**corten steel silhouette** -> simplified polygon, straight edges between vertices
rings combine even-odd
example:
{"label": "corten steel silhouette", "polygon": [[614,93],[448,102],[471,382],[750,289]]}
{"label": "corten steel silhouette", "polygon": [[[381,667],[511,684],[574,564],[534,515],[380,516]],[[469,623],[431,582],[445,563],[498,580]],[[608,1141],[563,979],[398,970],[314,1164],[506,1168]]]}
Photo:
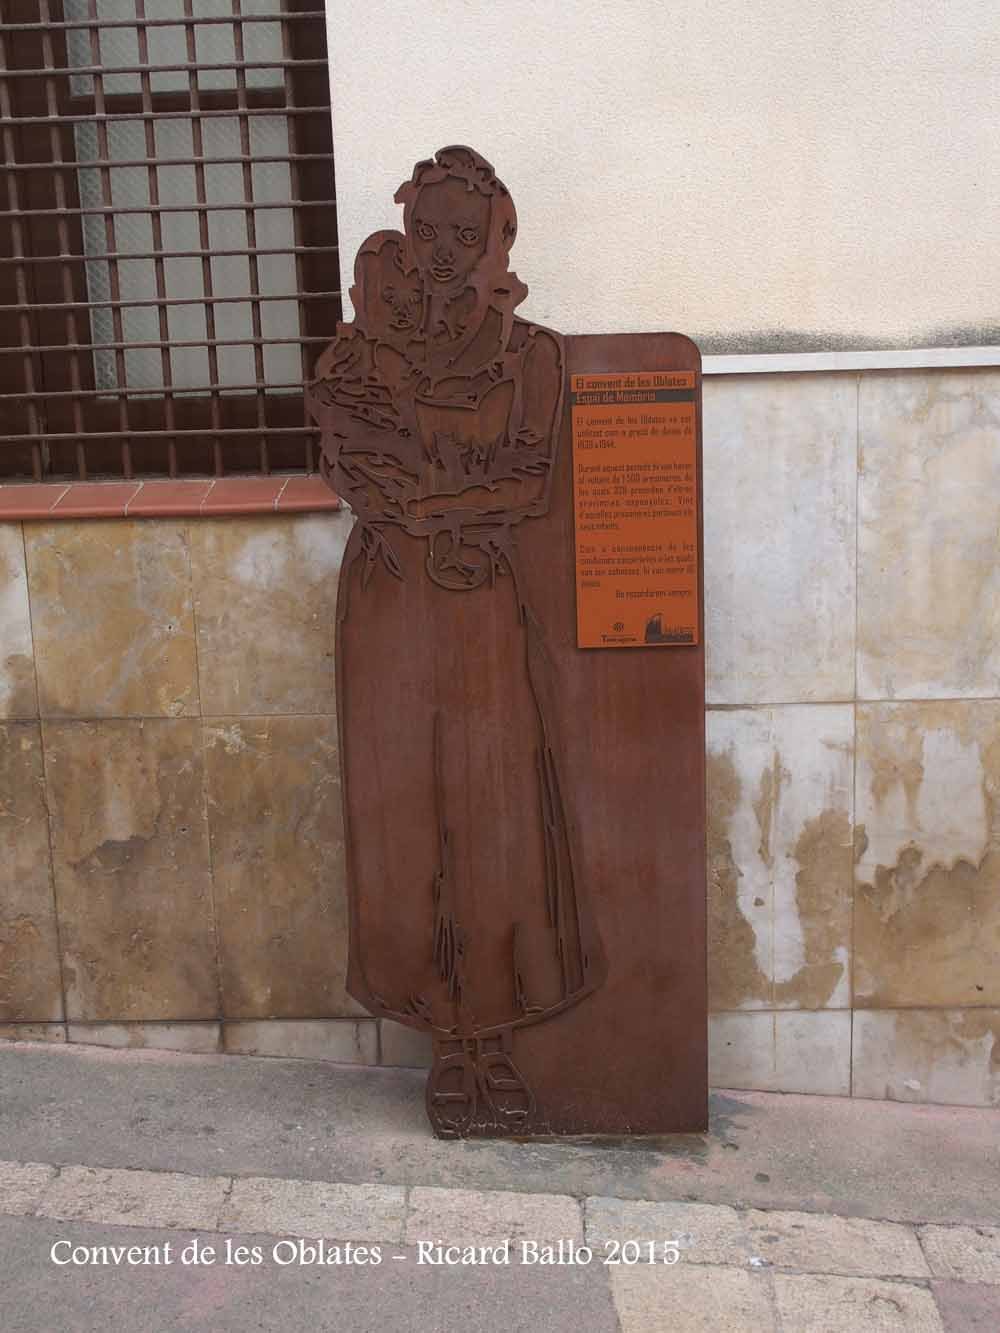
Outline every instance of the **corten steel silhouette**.
{"label": "corten steel silhouette", "polygon": [[700,421],[700,356],[691,341],[673,333],[561,336],[516,317],[527,290],[508,267],[517,222],[511,197],[488,163],[470,148],[452,147],[419,164],[395,197],[403,206],[403,231],[377,231],[358,250],[352,294],[356,315],[321,356],[306,398],[322,432],[322,471],[357,515],[338,586],[337,682],[350,911],[349,991],[374,1014],[432,1033],[434,1049],[426,1106],[438,1135],[653,1133],[704,1128],[707,1117],[705,930],[704,670],[701,548],[700,428],[696,444],[698,635],[683,647],[659,610],[648,618],[643,644],[620,653],[577,648],[571,426],[563,385],[574,375],[685,370],[694,383],[695,421]]}
{"label": "corten steel silhouette", "polygon": [[607,968],[579,855],[556,715],[556,685],[545,625],[529,596],[519,545],[520,533],[547,514],[562,420],[565,345],[559,335],[515,316],[528,290],[508,268],[517,225],[513,200],[489,163],[468,147],[449,147],[419,164],[395,197],[403,206],[403,232],[377,231],[359,247],[352,293],[356,315],[320,357],[307,399],[322,432],[322,471],[357,515],[341,574],[338,604],[338,702],[344,772],[351,929],[348,990],[374,1014],[432,1033],[435,1058],[427,1086],[427,1110],[438,1136],[525,1132],[538,1118],[535,1094],[518,1062],[517,1031],[550,1021],[602,985]]}

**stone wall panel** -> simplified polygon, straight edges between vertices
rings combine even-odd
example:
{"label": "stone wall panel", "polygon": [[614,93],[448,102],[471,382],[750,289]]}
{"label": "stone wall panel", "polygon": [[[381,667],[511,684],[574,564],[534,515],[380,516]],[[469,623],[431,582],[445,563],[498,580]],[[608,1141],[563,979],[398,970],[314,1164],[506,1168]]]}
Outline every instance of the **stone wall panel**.
{"label": "stone wall panel", "polygon": [[850,1004],[853,710],[848,705],[799,705],[783,707],[711,711],[708,720],[710,1006],[714,1009],[844,1008]]}
{"label": "stone wall panel", "polygon": [[365,1012],[345,994],[347,913],[336,720],[330,716],[206,720],[204,727],[207,792],[221,963],[223,1013],[226,1018],[324,1018]]}
{"label": "stone wall panel", "polygon": [[857,447],[857,381],[853,375],[754,376],[707,380],[704,401],[705,598],[707,645],[707,697],[710,705],[850,700],[854,683],[856,453]]}
{"label": "stone wall panel", "polygon": [[26,548],[41,715],[47,717],[175,717],[198,714],[198,686],[186,522],[112,519],[25,524]]}
{"label": "stone wall panel", "polygon": [[335,617],[338,573],[352,519],[346,511],[303,516],[294,521],[261,517],[203,519],[192,525],[192,556],[197,615],[202,710],[206,716],[335,713],[334,670]]}
{"label": "stone wall panel", "polygon": [[1000,562],[997,540],[997,497],[1000,492],[1000,372],[995,370],[880,373],[862,377],[860,395],[861,466],[859,479],[858,694],[863,699],[944,698],[1000,695]]}
{"label": "stone wall panel", "polygon": [[48,721],[43,724],[52,825],[54,868],[68,1019],[87,1022],[218,1018],[219,1003],[207,829],[204,810],[200,722],[180,719]]}
{"label": "stone wall panel", "polygon": [[0,723],[0,1023],[42,1023],[62,1020],[63,1011],[40,730],[38,723],[25,721]]}
{"label": "stone wall panel", "polygon": [[994,1005],[1000,1003],[1000,701],[961,700],[930,703],[882,703],[859,706],[857,778],[858,862],[855,915],[856,1001],[862,1007]]}

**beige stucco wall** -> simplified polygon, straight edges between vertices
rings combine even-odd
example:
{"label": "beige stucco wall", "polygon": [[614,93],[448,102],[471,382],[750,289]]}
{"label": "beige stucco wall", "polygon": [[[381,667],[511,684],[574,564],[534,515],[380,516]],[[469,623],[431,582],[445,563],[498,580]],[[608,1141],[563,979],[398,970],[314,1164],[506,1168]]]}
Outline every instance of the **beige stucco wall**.
{"label": "beige stucco wall", "polygon": [[512,191],[521,219],[514,264],[531,289],[530,317],[572,333],[674,328],[693,336],[708,351],[1000,344],[996,297],[1000,284],[1000,155],[996,151],[996,107],[1000,102],[1000,7],[992,0],[636,0],[541,4],[534,0],[436,0],[418,7],[400,0],[328,0],[341,259],[345,292],[358,242],[373,229],[399,225],[391,194],[419,158],[448,143],[467,142],[486,154]]}
{"label": "beige stucco wall", "polygon": [[[1000,1104],[1000,583],[996,498],[1000,491],[1000,371],[736,377],[708,381],[705,394],[705,545],[708,624],[711,1079],[715,1085],[984,1105]],[[421,1062],[427,1050],[406,1031],[366,1018],[344,992],[345,910],[332,656],[337,572],[350,520],[345,513],[251,518],[0,524],[0,1034],[403,1063]]]}

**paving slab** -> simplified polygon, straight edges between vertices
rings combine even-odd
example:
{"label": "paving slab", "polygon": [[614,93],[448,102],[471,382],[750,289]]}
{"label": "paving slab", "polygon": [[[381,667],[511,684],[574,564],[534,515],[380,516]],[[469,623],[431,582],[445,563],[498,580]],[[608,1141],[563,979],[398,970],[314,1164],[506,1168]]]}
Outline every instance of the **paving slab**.
{"label": "paving slab", "polygon": [[930,1277],[930,1271],[913,1230],[903,1225],[855,1218],[797,1212],[752,1210],[743,1217],[750,1252],[776,1267],[796,1269],[803,1272],[879,1276]]}
{"label": "paving slab", "polygon": [[[920,1241],[935,1276],[977,1283],[1000,1285],[1000,1228],[957,1226],[927,1226],[919,1230]],[[1000,1210],[1000,1180],[998,1183],[998,1210]]]}
{"label": "paving slab", "polygon": [[931,1292],[925,1287],[903,1282],[892,1282],[870,1278],[775,1274],[774,1279],[776,1300],[782,1328],[797,1333],[943,1333],[943,1325]]}
{"label": "paving slab", "polygon": [[739,1213],[727,1206],[676,1202],[653,1202],[604,1198],[588,1198],[584,1203],[587,1243],[601,1248],[604,1253],[609,1245],[636,1241],[642,1244],[664,1245],[674,1242],[684,1261],[691,1263],[746,1266],[749,1255],[746,1223]]}
{"label": "paving slab", "polygon": [[220,1228],[225,1231],[250,1231],[362,1242],[402,1242],[406,1207],[403,1187],[286,1180],[271,1178],[249,1178],[236,1180],[222,1213]]}
{"label": "paving slab", "polygon": [[91,1221],[128,1226],[216,1229],[230,1181],[223,1177],[204,1177],[168,1172],[96,1168],[74,1165],[64,1167],[40,1199],[36,1210],[39,1215],[54,1219]]}
{"label": "paving slab", "polygon": [[583,1241],[582,1217],[579,1202],[567,1196],[417,1187],[410,1192],[405,1238],[412,1245],[422,1240],[450,1246],[497,1246],[507,1239],[528,1240],[551,1245],[563,1241],[578,1243]]}
{"label": "paving slab", "polygon": [[622,1333],[729,1333],[773,1333],[777,1328],[770,1275],[735,1268],[709,1265],[681,1265],[617,1267],[610,1270],[612,1294]]}

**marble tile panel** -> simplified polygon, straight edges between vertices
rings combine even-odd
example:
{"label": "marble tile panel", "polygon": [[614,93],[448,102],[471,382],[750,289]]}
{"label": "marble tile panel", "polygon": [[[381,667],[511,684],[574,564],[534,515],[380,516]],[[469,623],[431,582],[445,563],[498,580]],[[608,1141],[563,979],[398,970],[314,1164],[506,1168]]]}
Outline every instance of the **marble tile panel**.
{"label": "marble tile panel", "polygon": [[770,708],[711,711],[708,716],[709,972],[710,1009],[716,1010],[790,1008],[840,1008],[850,1003],[849,951],[851,930],[853,709],[848,705],[793,705]]}
{"label": "marble tile panel", "polygon": [[342,1019],[288,1021],[284,1020],[259,1020],[226,1022],[222,1025],[223,1049],[228,1053],[328,1061],[369,1065],[377,1065],[377,1041],[376,1020],[369,1018],[354,1021]]}
{"label": "marble tile panel", "polygon": [[711,1087],[838,1096],[850,1095],[851,1013],[846,1010],[729,1013],[709,1015],[709,1080]]}
{"label": "marble tile panel", "polygon": [[0,722],[0,1023],[60,1021],[63,1016],[62,997],[40,727],[38,721]]}
{"label": "marble tile panel", "polygon": [[228,1018],[322,1018],[364,1013],[345,991],[348,925],[336,719],[328,715],[209,719],[204,724],[206,782],[218,925],[224,1015]]}
{"label": "marble tile panel", "polygon": [[63,1022],[33,1023],[0,1023],[0,1042],[40,1042],[63,1043],[67,1040],[66,1027]]}
{"label": "marble tile panel", "polygon": [[24,544],[21,523],[0,522],[0,646],[0,717],[35,717],[38,713],[33,654],[33,644],[25,563]]}
{"label": "marble tile panel", "polygon": [[432,1041],[430,1034],[390,1020],[380,1020],[380,1065],[419,1069],[429,1069],[433,1061]]}
{"label": "marble tile panel", "polygon": [[1000,1107],[1000,1008],[962,1009],[906,1009],[882,1011],[860,1010],[854,1013],[853,1064],[853,1094],[858,1097],[946,1105]]}
{"label": "marble tile panel", "polygon": [[219,1022],[198,1021],[183,1023],[68,1023],[66,1038],[70,1043],[101,1046],[116,1049],[140,1049],[163,1050],[195,1054],[214,1053],[221,1049],[221,1031]]}
{"label": "marble tile panel", "polygon": [[988,369],[901,372],[865,375],[861,380],[858,581],[858,694],[862,699],[990,697],[1000,694],[1000,564],[997,541],[997,497],[1000,492],[1000,371]]}
{"label": "marble tile panel", "polygon": [[347,511],[303,515],[203,519],[191,526],[193,567],[197,614],[202,710],[208,716],[335,712],[334,655],[337,578],[352,519]]}
{"label": "marble tile panel", "polygon": [[41,715],[56,717],[182,716],[198,713],[197,672],[186,525],[178,520],[129,521],[112,519],[29,524],[25,528],[28,571]]}
{"label": "marble tile panel", "polygon": [[218,1017],[218,991],[202,769],[201,724],[197,719],[50,721],[43,723],[52,825],[54,865],[68,1017],[71,1021],[171,1021]]}
{"label": "marble tile panel", "polygon": [[855,995],[859,1007],[1000,1005],[1000,701],[965,701],[866,704],[858,707],[856,784],[858,861],[854,919]]}
{"label": "marble tile panel", "polygon": [[707,623],[707,688],[709,703],[743,704],[765,702],[844,700],[853,695],[854,675],[857,383],[852,375],[751,376],[714,378],[705,384],[704,423],[705,599]]}

